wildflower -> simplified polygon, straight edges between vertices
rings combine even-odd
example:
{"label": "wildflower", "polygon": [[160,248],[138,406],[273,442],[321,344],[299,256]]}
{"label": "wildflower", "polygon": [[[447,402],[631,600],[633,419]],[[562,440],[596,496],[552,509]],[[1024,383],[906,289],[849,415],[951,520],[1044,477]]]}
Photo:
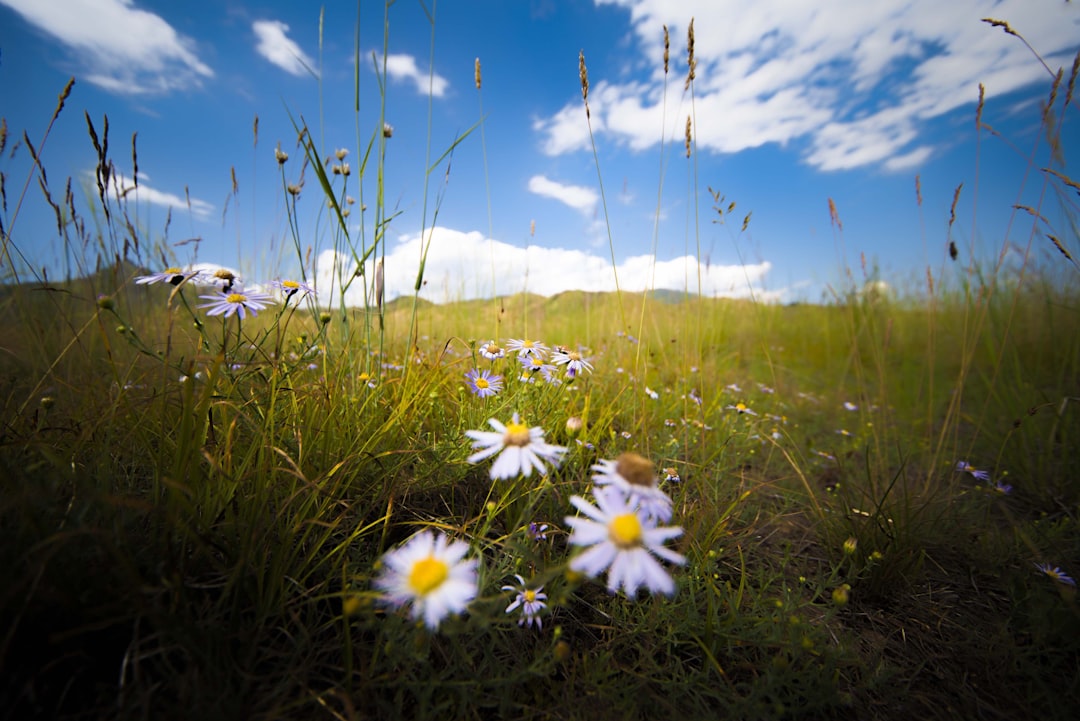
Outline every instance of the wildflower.
{"label": "wildflower", "polygon": [[102,310],[111,311],[115,309],[115,302],[113,297],[105,294],[99,294],[96,299],[97,307]]}
{"label": "wildflower", "polygon": [[833,590],[831,595],[834,603],[839,606],[842,606],[847,604],[849,600],[851,587],[849,584],[845,583]]}
{"label": "wildflower", "polygon": [[245,319],[247,311],[253,316],[274,302],[273,298],[269,295],[257,292],[245,291],[241,288],[237,288],[230,292],[219,291],[212,295],[201,295],[200,297],[211,302],[198,305],[197,307],[207,309],[207,315],[224,315],[228,317],[237,313],[241,319]]}
{"label": "wildflower", "polygon": [[762,383],[758,382],[757,384],[759,389],[762,393],[769,394],[775,394],[775,389]]}
{"label": "wildflower", "polygon": [[517,352],[519,357],[528,356],[533,356],[541,358],[546,357],[548,350],[547,346],[541,342],[524,339],[510,339],[507,343],[507,350]]}
{"label": "wildflower", "polygon": [[548,460],[556,467],[567,448],[548,444],[544,440],[544,430],[539,427],[529,428],[520,422],[518,414],[514,413],[511,422],[506,425],[493,418],[488,421],[495,432],[468,430],[465,434],[474,441],[473,449],[481,449],[467,459],[470,464],[500,453],[490,470],[491,479],[509,479],[520,473],[528,477],[534,467],[541,474],[548,472],[542,460]]}
{"label": "wildflower", "polygon": [[758,415],[757,413],[748,407],[742,402],[740,402],[734,405],[730,405],[726,406],[726,410],[734,410],[740,415],[744,414],[749,415]]}
{"label": "wildflower", "polygon": [[575,434],[581,430],[584,426],[584,422],[583,419],[577,416],[573,416],[568,418],[565,425],[568,433]]}
{"label": "wildflower", "polygon": [[540,374],[546,383],[555,386],[561,385],[562,381],[556,376],[557,368],[550,364],[543,364],[540,368]]}
{"label": "wildflower", "polygon": [[564,349],[553,354],[552,360],[555,365],[566,365],[566,376],[570,378],[575,378],[583,371],[592,372],[593,366],[577,351],[569,351]]}
{"label": "wildflower", "polygon": [[383,125],[383,138],[392,138],[394,130],[393,126],[388,123],[384,122]]}
{"label": "wildflower", "polygon": [[549,528],[549,524],[538,524],[535,522],[530,522],[529,526],[527,527],[526,534],[529,540],[536,542],[547,540],[547,531]]}
{"label": "wildflower", "polygon": [[986,482],[990,482],[990,473],[984,470],[979,470],[965,461],[961,461],[956,462],[955,471],[958,472],[964,472],[968,473],[973,477],[978,480]]}
{"label": "wildflower", "polygon": [[665,523],[672,518],[672,501],[658,486],[658,481],[653,463],[645,457],[633,452],[626,452],[619,455],[615,461],[601,460],[591,468],[596,472],[592,479],[598,486],[613,486],[621,490],[631,504],[636,506],[648,517]]}
{"label": "wildflower", "polygon": [[544,356],[540,355],[528,354],[525,355],[519,354],[518,359],[523,368],[523,372],[530,376],[540,372],[543,377],[547,378],[556,370],[555,366],[549,364],[544,361]]}
{"label": "wildflower", "polygon": [[134,279],[136,284],[154,284],[160,282],[166,282],[172,285],[178,285],[185,280],[193,279],[200,274],[200,271],[185,271],[177,267],[169,267],[163,271],[143,276],[139,276]]}
{"label": "wildflower", "polygon": [[1076,581],[1056,566],[1052,566],[1048,563],[1035,563],[1037,569],[1056,582],[1070,586],[1076,586]]}
{"label": "wildflower", "polygon": [[725,385],[725,389],[737,394],[742,393],[742,389],[737,383],[733,383],[726,386]]}
{"label": "wildflower", "polygon": [[647,396],[654,400],[658,400],[659,394],[647,386],[645,388],[645,392]]}
{"label": "wildflower", "polygon": [[567,516],[564,521],[573,529],[569,541],[570,545],[589,546],[588,550],[575,557],[570,563],[571,570],[595,577],[606,569],[608,590],[614,593],[621,587],[632,599],[643,585],[650,591],[673,595],[675,591],[674,581],[657,561],[655,556],[679,566],[685,563],[685,557],[665,547],[663,543],[682,534],[681,527],[657,527],[653,519],[642,517],[636,507],[632,506],[621,490],[613,487],[597,487],[592,490],[597,506],[578,496],[571,497],[571,503],[589,518]]}
{"label": "wildflower", "polygon": [[815,453],[821,457],[831,461],[836,461],[835,456],[826,452],[822,451],[815,451]]}
{"label": "wildflower", "polygon": [[843,428],[836,431],[835,432],[840,435],[847,437],[851,437],[853,434],[849,431]]}
{"label": "wildflower", "polygon": [[307,283],[290,280],[279,280],[272,281],[271,285],[284,293],[287,301],[298,292],[302,291],[304,295],[316,295],[316,290]]}
{"label": "wildflower", "polygon": [[843,404],[844,408],[849,411],[854,411],[858,410],[858,406],[846,400]]}
{"label": "wildflower", "polygon": [[854,554],[857,548],[858,540],[854,537],[849,537],[844,541],[843,546],[843,551],[845,555],[849,555]]}
{"label": "wildflower", "polygon": [[212,278],[216,281],[222,281],[222,291],[228,293],[232,291],[237,280],[235,274],[231,271],[225,268],[217,268],[212,274]]}
{"label": "wildflower", "polygon": [[503,388],[503,377],[492,373],[486,369],[479,370],[475,369],[464,374],[467,380],[471,391],[477,396],[481,398],[487,398],[498,394]]}
{"label": "wildflower", "polygon": [[481,346],[479,350],[480,354],[485,358],[489,360],[495,360],[505,356],[505,351],[493,340],[490,341]]}
{"label": "wildflower", "polygon": [[518,580],[519,586],[506,585],[501,588],[505,591],[518,591],[515,599],[506,609],[505,613],[510,613],[520,607],[522,612],[522,617],[518,622],[518,626],[535,625],[538,631],[542,629],[542,621],[538,614],[546,607],[547,594],[542,592],[543,586],[539,586],[535,589],[527,589],[525,580],[519,575],[515,574],[515,578]]}
{"label": "wildflower", "polygon": [[339,162],[344,160],[347,156],[349,151],[346,149],[342,148],[335,151],[335,156]]}
{"label": "wildflower", "polygon": [[288,159],[288,154],[284,152],[280,149],[280,144],[278,144],[274,151],[276,161],[278,162],[279,166],[284,164]]}
{"label": "wildflower", "polygon": [[430,529],[416,534],[402,546],[383,555],[383,571],[374,584],[385,593],[383,601],[398,608],[411,602],[413,619],[423,618],[425,625],[433,631],[449,613],[462,612],[477,593],[477,560],[463,560],[469,546],[463,541],[450,542],[444,534],[435,535]]}
{"label": "wildflower", "polygon": [[1006,484],[998,480],[995,484],[994,490],[999,493],[1003,495],[1007,495],[1012,492],[1013,488],[1010,484]]}
{"label": "wildflower", "polygon": [[674,427],[678,424],[672,419],[665,419],[663,424],[667,427]]}
{"label": "wildflower", "polygon": [[703,402],[703,400],[695,387],[689,392],[689,397],[696,405],[701,406]]}
{"label": "wildflower", "polygon": [[680,483],[682,480],[676,468],[672,467],[663,468],[664,475],[665,473],[664,481],[671,483]]}

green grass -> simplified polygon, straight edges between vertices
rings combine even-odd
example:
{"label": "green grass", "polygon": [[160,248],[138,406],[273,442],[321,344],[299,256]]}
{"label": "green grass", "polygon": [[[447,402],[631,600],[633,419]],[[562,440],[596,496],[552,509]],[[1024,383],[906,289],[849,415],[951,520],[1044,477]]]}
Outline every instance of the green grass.
{"label": "green grass", "polygon": [[[322,307],[295,298],[243,321],[205,316],[192,285],[134,285],[165,251],[148,239],[130,246],[120,228],[134,228],[123,204],[113,204],[78,267],[99,269],[58,283],[22,270],[0,290],[0,568],[0,707],[9,718],[444,718],[601,719],[662,718],[1071,718],[1080,704],[1080,618],[1074,589],[1037,570],[1040,562],[1080,575],[1080,327],[1075,269],[1032,260],[1017,279],[994,267],[952,265],[934,272],[934,286],[891,299],[858,294],[854,279],[829,304],[785,306],[667,294],[531,294],[435,306],[412,297],[362,308]],[[587,494],[594,462],[634,450],[682,479],[664,484],[683,534],[671,544],[688,562],[669,569],[678,585],[674,597],[610,595],[602,583],[568,571],[570,497]],[[437,529],[467,543],[480,564],[478,598],[432,632],[384,602],[373,585],[386,553],[421,529]],[[546,476],[491,481],[488,461],[472,465],[466,433],[516,413],[570,450]],[[301,125],[297,131],[333,207],[320,241],[353,258],[378,258],[391,217],[381,203],[381,133],[373,132],[356,170],[360,187],[375,175],[374,225],[350,236],[344,178],[321,169],[316,143]],[[560,386],[521,383],[515,362],[480,359],[482,342],[524,337],[588,348],[595,371]],[[505,610],[514,573],[543,585],[549,596],[542,629],[521,628]],[[493,368],[506,379],[505,391],[485,401],[468,392],[463,374],[476,367]],[[988,483],[955,470],[960,459],[992,474]],[[547,541],[527,537],[532,521],[550,524]],[[4,259],[19,257],[14,239],[4,235]],[[296,196],[288,204],[294,239],[298,232]],[[281,163],[283,197],[295,169]],[[341,282],[374,286],[364,274]]]}

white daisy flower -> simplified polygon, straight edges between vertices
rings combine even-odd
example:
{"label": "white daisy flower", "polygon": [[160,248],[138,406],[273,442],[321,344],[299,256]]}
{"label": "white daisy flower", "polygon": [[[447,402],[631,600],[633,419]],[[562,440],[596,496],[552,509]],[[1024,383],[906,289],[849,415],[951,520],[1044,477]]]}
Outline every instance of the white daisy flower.
{"label": "white daisy flower", "polygon": [[534,356],[543,359],[548,354],[548,347],[541,342],[527,339],[510,339],[507,343],[506,350],[512,352],[516,351],[519,357],[526,356]]}
{"label": "white daisy flower", "polygon": [[631,505],[635,505],[648,517],[661,522],[669,522],[673,512],[671,498],[658,487],[659,480],[652,462],[637,453],[626,452],[619,455],[615,461],[601,459],[591,468],[597,472],[593,477],[593,482],[600,486],[609,485],[619,488],[627,497]]}
{"label": "white daisy flower", "polygon": [[185,270],[178,267],[169,267],[163,271],[142,276],[138,276],[134,280],[136,284],[153,284],[161,282],[165,282],[174,285],[179,285],[182,281],[194,279],[200,275],[201,271],[195,270]]}
{"label": "white daisy flower", "polygon": [[495,340],[491,340],[480,347],[479,352],[483,357],[489,360],[496,360],[505,356],[505,351],[497,344]]}
{"label": "white daisy flower", "polygon": [[672,595],[676,591],[674,582],[654,556],[679,565],[685,564],[686,558],[663,546],[664,541],[683,534],[680,527],[657,527],[654,520],[645,517],[636,506],[631,505],[621,489],[610,487],[594,487],[593,492],[598,508],[580,496],[572,496],[571,503],[589,518],[566,516],[565,523],[572,528],[569,544],[591,547],[570,561],[570,569],[595,577],[607,569],[607,587],[613,593],[622,588],[632,599],[643,585],[650,591]]}
{"label": "white daisy flower", "polygon": [[422,619],[428,628],[434,631],[447,614],[463,612],[477,593],[477,559],[463,560],[470,547],[463,541],[450,542],[444,534],[425,530],[416,534],[402,546],[385,554],[382,560],[383,572],[375,581],[375,586],[385,593],[383,600],[396,608],[412,603],[412,618]]}
{"label": "white daisy flower", "polygon": [[567,448],[548,444],[544,440],[544,430],[539,427],[529,428],[520,422],[519,415],[514,413],[511,422],[505,425],[493,418],[488,421],[495,432],[468,430],[465,434],[474,441],[473,448],[480,450],[467,458],[469,463],[476,463],[495,454],[500,454],[491,467],[490,474],[492,479],[508,479],[520,474],[528,477],[534,468],[541,474],[548,472],[542,460],[550,461],[556,467]]}
{"label": "white daisy flower", "polygon": [[566,365],[566,376],[570,378],[576,378],[583,371],[592,372],[593,368],[592,364],[577,351],[570,351],[564,348],[552,354],[552,362],[556,365]]}

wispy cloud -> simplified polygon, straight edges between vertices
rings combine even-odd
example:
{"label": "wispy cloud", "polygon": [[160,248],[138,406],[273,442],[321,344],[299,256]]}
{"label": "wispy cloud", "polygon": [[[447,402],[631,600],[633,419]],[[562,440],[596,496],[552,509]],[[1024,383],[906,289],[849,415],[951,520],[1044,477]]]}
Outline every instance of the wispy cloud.
{"label": "wispy cloud", "polygon": [[213,70],[198,58],[195,41],[181,35],[159,15],[135,8],[131,0],[79,0],[71,2],[43,2],[39,0],[0,0],[0,4],[7,5],[40,30],[56,39],[70,50],[80,70],[78,76],[110,92],[127,95],[162,93],[199,85],[203,79],[213,77]]}
{"label": "wispy cloud", "polygon": [[[425,266],[425,284],[420,296],[435,302],[443,302],[511,294],[525,291],[547,296],[570,290],[612,291],[616,289],[615,276],[609,259],[585,251],[532,245],[523,248],[487,238],[479,232],[465,232],[437,226],[430,234],[430,247]],[[760,300],[782,300],[785,290],[764,290],[763,284],[772,266],[767,260],[751,265],[699,265],[694,257],[682,257],[654,263],[651,255],[629,257],[617,266],[618,287],[625,292],[638,292],[648,289],[685,290],[697,294],[699,273],[701,294],[708,297],[747,297],[752,294]],[[385,262],[385,287],[387,300],[413,293],[422,242],[421,235],[411,235],[403,238],[389,250]],[[335,305],[341,296],[330,291],[341,286],[339,280],[352,278],[356,269],[352,259],[326,249],[317,259],[316,274],[321,303]],[[364,290],[358,280],[345,296],[346,304],[363,305]],[[365,277],[373,277],[370,263]]]}
{"label": "wispy cloud", "polygon": [[[763,0],[749,5],[741,0],[693,0],[682,4],[661,0],[595,0],[599,4],[615,4],[628,9],[637,42],[633,66],[654,68],[629,82],[592,77],[590,104],[593,133],[609,136],[637,151],[654,146],[665,136],[679,141],[690,106],[685,89],[687,23],[694,17],[696,69],[694,99],[696,115],[711,120],[693,129],[698,148],[728,154],[770,143],[806,142],[805,163],[826,171],[873,165],[897,171],[914,167],[931,156],[935,149],[924,133],[926,121],[976,101],[978,82],[983,82],[990,98],[1050,79],[1022,42],[980,21],[988,15],[1007,19],[1054,67],[1070,65],[1080,31],[1080,9],[1069,3],[1043,4],[1033,13],[1028,0],[955,0],[944,5],[936,0],[913,0],[903,3],[870,3],[853,0]],[[580,99],[575,99],[553,114],[534,123],[546,154],[557,155],[588,148],[589,136]],[[665,106],[661,26],[667,24],[673,38],[666,104],[668,127],[661,127]]]}
{"label": "wispy cloud", "polygon": [[590,188],[582,186],[563,184],[549,179],[543,175],[535,175],[530,178],[528,184],[528,190],[535,194],[554,199],[586,215],[592,215],[599,199],[597,192]]}
{"label": "wispy cloud", "polygon": [[430,90],[432,97],[443,98],[449,87],[449,81],[441,75],[420,69],[415,57],[407,54],[387,54],[386,59],[386,71],[388,76],[395,81],[412,83],[419,94],[426,95]]}
{"label": "wispy cloud", "polygon": [[[110,177],[108,192],[109,197],[113,199],[118,198],[128,203],[144,203],[187,211],[190,206],[190,211],[196,219],[208,219],[214,211],[214,206],[207,202],[194,198],[186,198],[170,193],[158,190],[146,184],[143,180],[144,175],[140,173],[140,181],[137,189],[134,183],[129,177],[113,172]],[[87,174],[92,178],[92,173]]]}
{"label": "wispy cloud", "polygon": [[300,76],[315,72],[315,65],[311,58],[305,54],[298,44],[288,37],[289,25],[278,20],[258,20],[253,23],[252,28],[257,40],[256,51],[266,60],[293,75]]}

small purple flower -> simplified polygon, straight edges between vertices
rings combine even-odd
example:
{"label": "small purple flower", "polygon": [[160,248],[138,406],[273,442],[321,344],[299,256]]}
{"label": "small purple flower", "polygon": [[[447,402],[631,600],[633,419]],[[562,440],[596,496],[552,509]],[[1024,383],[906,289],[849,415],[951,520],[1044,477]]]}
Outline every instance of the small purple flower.
{"label": "small purple flower", "polygon": [[535,522],[530,522],[526,532],[527,537],[533,542],[547,541],[547,530],[549,529],[549,525],[545,523],[539,524]]}
{"label": "small purple flower", "polygon": [[274,299],[270,295],[257,292],[245,291],[241,288],[234,288],[232,292],[218,291],[211,295],[203,295],[199,297],[212,302],[197,305],[198,308],[207,310],[207,315],[223,315],[227,317],[237,313],[242,321],[249,312],[253,317],[259,311],[274,303]]}
{"label": "small purple flower", "polygon": [[973,477],[978,480],[986,482],[990,482],[990,473],[984,470],[979,470],[965,461],[961,460],[956,463],[955,470],[958,472],[964,472],[968,473]]}
{"label": "small purple flower", "polygon": [[272,281],[272,286],[283,292],[286,296],[286,300],[290,299],[298,292],[303,292],[304,296],[317,294],[315,289],[307,283],[290,280],[279,280]]}
{"label": "small purple flower", "polygon": [[490,397],[498,394],[503,389],[503,380],[501,376],[493,374],[488,369],[473,369],[465,374],[470,389],[476,397],[485,398]]}
{"label": "small purple flower", "polygon": [[1057,566],[1052,566],[1048,563],[1035,563],[1035,567],[1040,571],[1053,580],[1062,584],[1075,587],[1077,582],[1070,577]]}
{"label": "small purple flower", "polygon": [[547,595],[542,590],[544,586],[540,586],[535,589],[528,589],[525,581],[520,575],[514,574],[519,586],[506,585],[501,588],[505,591],[517,591],[515,599],[506,609],[505,613],[510,613],[521,607],[522,616],[518,622],[518,626],[535,626],[537,630],[542,630],[542,621],[539,614],[546,606]]}

